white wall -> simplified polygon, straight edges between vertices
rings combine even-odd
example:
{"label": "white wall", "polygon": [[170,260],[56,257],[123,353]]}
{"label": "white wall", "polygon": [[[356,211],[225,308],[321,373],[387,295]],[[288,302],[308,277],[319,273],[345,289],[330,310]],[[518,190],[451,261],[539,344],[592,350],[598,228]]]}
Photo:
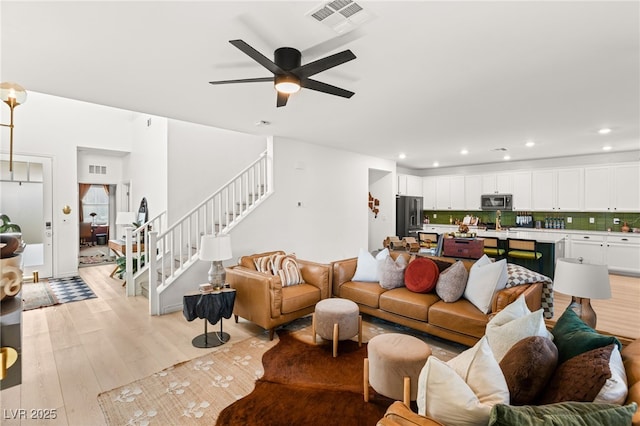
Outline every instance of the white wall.
{"label": "white wall", "polygon": [[256,159],[266,150],[266,137],[256,136],[175,120],[168,120],[168,156],[169,160],[168,181],[168,215],[169,223],[175,222]]}
{"label": "white wall", "polygon": [[369,224],[368,241],[368,250],[371,251],[381,248],[383,240],[388,236],[395,235],[395,219],[396,215],[395,206],[395,174],[387,171],[373,170],[369,170],[369,191],[374,198],[378,199],[380,203],[378,207],[379,211],[376,217],[369,209],[368,220]]}
{"label": "white wall", "polygon": [[142,198],[146,196],[149,215],[149,220],[167,210],[168,204],[167,188],[168,182],[168,169],[169,165],[167,131],[169,121],[165,118],[144,114],[140,114],[134,119],[132,135],[134,141],[132,145],[131,153],[126,157],[123,163],[123,181],[131,181],[130,189],[132,202],[131,210],[137,212]]}
{"label": "white wall", "polygon": [[[54,276],[76,275],[77,271],[78,240],[79,236],[77,209],[78,204],[77,147],[82,147],[130,151],[132,143],[132,120],[134,113],[102,106],[43,94],[29,91],[27,102],[15,109],[14,154],[46,156],[52,159],[52,173],[54,181],[52,198],[53,212],[53,246],[54,259],[53,272]],[[3,129],[1,150],[4,154],[8,152],[8,140]],[[72,206],[72,214],[64,215],[61,210],[64,205]]]}
{"label": "white wall", "polygon": [[[232,230],[231,235],[234,258],[247,254],[278,249],[296,253],[299,258],[325,262],[357,256],[359,248],[368,248],[368,215],[369,169],[374,169],[395,172],[395,162],[284,138],[274,138],[274,182],[275,194],[266,200],[257,211]],[[395,221],[387,221],[384,232],[391,234],[395,231]],[[388,197],[394,197],[390,187]]]}
{"label": "white wall", "polygon": [[[112,184],[116,185],[122,181],[123,171],[123,154],[118,156],[84,151],[78,151],[78,182],[89,184]],[[89,165],[106,167],[107,174],[89,173]]]}

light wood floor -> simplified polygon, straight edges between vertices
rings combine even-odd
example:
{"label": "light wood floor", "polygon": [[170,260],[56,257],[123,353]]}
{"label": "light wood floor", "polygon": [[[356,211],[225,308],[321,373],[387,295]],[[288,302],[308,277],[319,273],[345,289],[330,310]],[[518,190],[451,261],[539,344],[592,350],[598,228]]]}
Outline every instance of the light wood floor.
{"label": "light wood floor", "polygon": [[[148,316],[148,300],[141,297],[125,297],[120,280],[108,278],[112,265],[81,268],[80,274],[96,293],[98,298],[23,312],[23,384],[0,392],[0,424],[5,425],[101,425],[105,423],[97,402],[97,394],[126,384],[178,363],[206,354],[210,350],[194,348],[191,344],[191,339],[204,331],[202,319],[188,323],[180,312],[158,317]],[[598,318],[598,328],[616,334],[635,338],[640,337],[640,278],[611,276],[613,299],[593,302]],[[58,418],[44,421],[8,419],[7,410],[56,409]],[[224,320],[224,328],[235,341],[265,332],[260,328],[245,321],[235,324],[233,320]],[[569,304],[569,297],[556,295],[556,316]]]}

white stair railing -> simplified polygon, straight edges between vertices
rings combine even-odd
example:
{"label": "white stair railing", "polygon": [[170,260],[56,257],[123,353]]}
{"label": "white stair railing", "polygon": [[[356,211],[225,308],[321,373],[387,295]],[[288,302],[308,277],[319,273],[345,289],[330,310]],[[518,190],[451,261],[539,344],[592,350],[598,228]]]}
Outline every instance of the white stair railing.
{"label": "white stair railing", "polygon": [[[155,315],[160,314],[159,294],[166,290],[176,278],[197,260],[201,236],[205,234],[226,234],[272,193],[272,166],[266,150],[259,158],[185,215],[173,225],[160,232],[153,230],[144,233],[148,238],[145,245],[145,252],[148,263],[149,284],[148,291],[150,314]],[[156,256],[148,254],[157,252]]]}
{"label": "white stair railing", "polygon": [[[125,274],[126,290],[127,296],[136,296],[136,287],[135,285],[136,279],[148,271],[149,248],[148,239],[151,231],[162,232],[167,226],[166,210],[158,215],[152,218],[135,229],[129,227],[125,229],[125,249],[124,253],[132,253],[125,258]],[[143,244],[136,244],[141,241]]]}

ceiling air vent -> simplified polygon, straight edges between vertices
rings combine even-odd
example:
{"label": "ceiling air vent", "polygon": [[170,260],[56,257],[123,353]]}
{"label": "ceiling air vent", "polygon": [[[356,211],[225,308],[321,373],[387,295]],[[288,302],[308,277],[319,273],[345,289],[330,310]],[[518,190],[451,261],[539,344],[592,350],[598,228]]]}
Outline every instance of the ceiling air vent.
{"label": "ceiling air vent", "polygon": [[320,4],[306,14],[319,22],[327,26],[338,33],[345,33],[354,30],[359,26],[373,18],[373,14],[367,11],[360,5],[352,0],[334,0],[334,1]]}

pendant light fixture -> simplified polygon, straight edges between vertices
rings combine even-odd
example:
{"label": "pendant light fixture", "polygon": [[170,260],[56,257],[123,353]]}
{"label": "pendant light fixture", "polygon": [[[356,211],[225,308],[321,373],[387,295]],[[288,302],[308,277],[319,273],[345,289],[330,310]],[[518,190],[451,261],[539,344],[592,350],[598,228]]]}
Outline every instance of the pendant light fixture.
{"label": "pendant light fixture", "polygon": [[10,143],[9,166],[9,172],[13,171],[12,164],[13,166],[13,137],[14,123],[13,119],[14,115],[14,108],[19,105],[23,104],[26,100],[27,94],[26,90],[21,86],[15,83],[7,82],[0,83],[0,99],[10,107],[10,123],[8,124],[0,123],[1,126],[8,127],[10,128]]}

